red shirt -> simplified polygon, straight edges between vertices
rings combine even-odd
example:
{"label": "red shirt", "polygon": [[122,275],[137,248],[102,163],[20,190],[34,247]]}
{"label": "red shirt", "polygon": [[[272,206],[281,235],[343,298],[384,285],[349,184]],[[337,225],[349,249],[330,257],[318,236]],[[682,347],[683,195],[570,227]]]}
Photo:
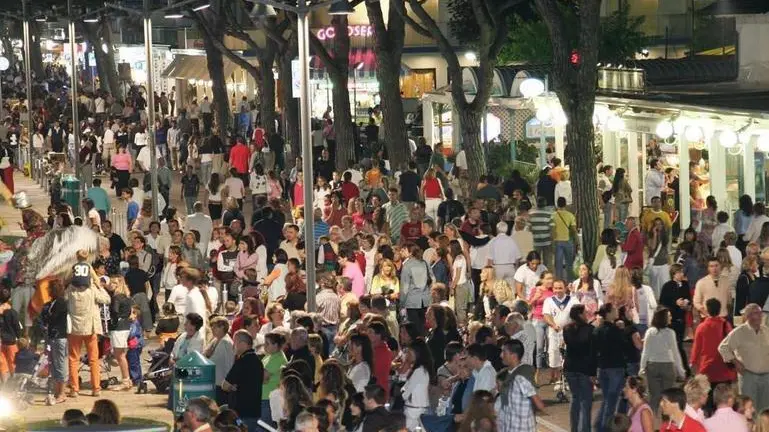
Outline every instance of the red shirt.
{"label": "red shirt", "polygon": [[422,224],[420,220],[416,222],[405,222],[401,227],[401,239],[408,241],[415,241],[421,236],[422,230]]}
{"label": "red shirt", "polygon": [[439,180],[436,178],[431,178],[429,179],[425,179],[423,184],[423,188],[424,194],[426,199],[437,198],[441,198],[441,186]]}
{"label": "red shirt", "polygon": [[364,253],[360,251],[356,251],[355,254],[356,261],[359,266],[361,270],[361,272],[365,274],[366,264],[366,259]]}
{"label": "red shirt", "polygon": [[466,233],[473,235],[480,235],[480,223],[473,223],[472,219],[467,218],[461,225],[460,230]]}
{"label": "red shirt", "polygon": [[264,140],[265,130],[260,127],[257,127],[253,132],[253,141],[257,148],[261,150],[261,149],[264,145]]}
{"label": "red shirt", "polygon": [[682,424],[680,428],[675,424],[669,421],[665,422],[661,425],[660,432],[706,432],[704,426],[694,419],[686,415]]}
{"label": "red shirt", "polygon": [[627,253],[627,257],[623,265],[629,269],[638,269],[643,268],[643,242],[640,230],[636,228],[629,232],[626,240],[622,245],[622,250]]}
{"label": "red shirt", "polygon": [[392,352],[386,343],[382,342],[373,347],[374,353],[373,352],[375,358],[373,374],[377,382],[385,391],[385,399],[389,401],[389,375],[393,356]]}
{"label": "red shirt", "polygon": [[250,151],[247,146],[239,143],[232,147],[230,151],[229,163],[240,174],[244,174],[248,172],[248,164],[250,153]]}
{"label": "red shirt", "polygon": [[360,196],[360,192],[358,187],[354,183],[350,182],[343,182],[341,185],[341,192],[343,200],[346,204],[350,199],[354,199]]}
{"label": "red shirt", "polygon": [[718,347],[721,342],[732,329],[732,327],[723,317],[708,317],[696,327],[694,342],[691,353],[691,364],[695,366],[698,372],[706,375],[710,382],[724,382],[733,381],[737,378],[735,370],[728,367],[719,353]]}
{"label": "red shirt", "polygon": [[333,208],[333,206],[329,206],[324,209],[324,220],[330,227],[337,226],[341,226],[342,224],[341,219],[348,214],[346,208]]}

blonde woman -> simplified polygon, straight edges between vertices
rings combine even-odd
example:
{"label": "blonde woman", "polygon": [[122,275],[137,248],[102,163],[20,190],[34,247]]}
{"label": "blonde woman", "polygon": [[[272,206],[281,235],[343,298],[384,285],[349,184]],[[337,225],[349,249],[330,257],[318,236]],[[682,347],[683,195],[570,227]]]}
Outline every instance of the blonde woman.
{"label": "blonde woman", "polygon": [[132,306],[132,302],[129,289],[123,276],[111,277],[108,288],[111,298],[109,309],[110,313],[110,318],[108,326],[111,345],[123,379],[123,383],[112,390],[130,390],[132,386],[132,382],[130,378],[128,364],[126,355],[128,346],[128,339],[131,324],[130,317]]}
{"label": "blonde woman", "polygon": [[[400,289],[400,282],[396,272],[395,264],[389,259],[383,259],[380,263],[379,268],[380,270],[378,274],[373,277],[369,294],[373,296],[378,294],[386,297],[391,300],[397,299]],[[388,295],[388,290],[392,293]]]}
{"label": "blonde woman", "polygon": [[493,266],[486,266],[481,271],[480,279],[481,281],[479,293],[480,291],[483,296],[484,309],[487,316],[490,316],[493,308],[497,305],[501,304],[510,305],[514,300],[513,291],[508,282],[503,279],[497,279],[495,273]]}
{"label": "blonde woman", "polygon": [[718,280],[718,286],[720,290],[724,287],[728,288],[729,298],[734,299],[735,290],[738,277],[740,273],[740,269],[733,265],[730,253],[726,248],[719,248],[715,254],[718,261],[719,261],[721,269]]}
{"label": "blonde woman", "polygon": [[705,419],[705,415],[702,408],[707,402],[711,387],[710,383],[706,375],[698,374],[687,381],[684,387],[684,390],[686,394],[687,404],[685,410],[685,414],[703,424]]}
{"label": "blonde woman", "polygon": [[634,322],[638,323],[638,313],[635,296],[635,290],[632,283],[630,271],[625,266],[618,266],[615,272],[613,281],[609,287],[607,297],[607,301],[619,308],[625,307],[627,316],[632,318]]}

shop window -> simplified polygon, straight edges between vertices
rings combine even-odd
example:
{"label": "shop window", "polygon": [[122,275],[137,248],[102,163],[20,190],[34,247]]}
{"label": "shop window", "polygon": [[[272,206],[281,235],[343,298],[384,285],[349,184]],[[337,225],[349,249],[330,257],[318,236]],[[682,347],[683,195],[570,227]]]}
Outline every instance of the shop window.
{"label": "shop window", "polygon": [[409,73],[401,78],[401,91],[404,98],[420,98],[425,93],[435,89],[436,77],[436,69],[411,69]]}

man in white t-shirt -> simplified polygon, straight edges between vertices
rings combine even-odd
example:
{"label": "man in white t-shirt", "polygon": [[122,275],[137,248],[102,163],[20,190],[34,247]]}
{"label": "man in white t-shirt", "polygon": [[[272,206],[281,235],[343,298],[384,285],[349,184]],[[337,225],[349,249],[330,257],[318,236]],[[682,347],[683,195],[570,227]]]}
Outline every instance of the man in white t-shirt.
{"label": "man in white t-shirt", "polygon": [[507,222],[501,221],[496,226],[498,234],[491,241],[489,245],[489,250],[488,264],[494,267],[496,278],[506,280],[512,288],[514,284],[514,276],[516,272],[518,264],[522,257],[519,249],[515,241],[512,237],[507,235],[508,226]]}
{"label": "man in white t-shirt", "polygon": [[465,152],[464,148],[457,153],[455,160],[455,166],[460,169],[464,171],[468,171],[468,166]]}

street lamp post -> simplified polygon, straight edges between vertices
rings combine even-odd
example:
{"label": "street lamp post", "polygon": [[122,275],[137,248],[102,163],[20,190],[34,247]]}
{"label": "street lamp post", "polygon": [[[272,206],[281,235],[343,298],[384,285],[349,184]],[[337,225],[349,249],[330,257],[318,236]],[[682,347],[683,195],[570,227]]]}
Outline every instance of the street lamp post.
{"label": "street lamp post", "polygon": [[28,132],[28,147],[30,158],[30,167],[32,162],[32,127],[32,90],[31,67],[31,50],[30,46],[31,42],[31,38],[29,25],[28,0],[22,0],[23,14],[23,25],[25,77],[28,109],[27,110]]}
{"label": "street lamp post", "polygon": [[157,173],[157,160],[155,136],[155,103],[154,94],[153,71],[154,64],[153,60],[152,41],[152,26],[150,6],[150,0],[144,0],[144,18],[143,16],[146,63],[147,91],[147,109],[148,113],[147,130],[147,144],[150,150],[150,168],[152,199],[152,208],[153,220],[158,220],[160,209],[158,207],[159,193]]}
{"label": "street lamp post", "polygon": [[[71,61],[71,67],[72,71],[70,75],[72,106],[73,129],[71,132],[74,138],[75,152],[74,157],[75,175],[79,180],[81,172],[79,159],[80,147],[80,136],[77,98],[78,98],[77,58],[76,38],[74,13],[72,9],[72,0],[68,0],[67,4],[68,22],[68,32]],[[76,213],[79,214],[79,204]],[[29,91],[31,97],[31,88]],[[27,25],[27,33],[29,29]]]}
{"label": "street lamp post", "polygon": [[314,220],[309,209],[313,208],[313,165],[311,135],[310,94],[309,79],[309,33],[308,10],[306,6],[306,0],[299,0],[297,13],[298,49],[300,72],[300,117],[302,150],[305,214],[305,226],[306,262],[310,264],[306,265],[307,289],[307,310],[313,313],[316,309],[316,275],[315,271],[316,255],[314,244]]}

